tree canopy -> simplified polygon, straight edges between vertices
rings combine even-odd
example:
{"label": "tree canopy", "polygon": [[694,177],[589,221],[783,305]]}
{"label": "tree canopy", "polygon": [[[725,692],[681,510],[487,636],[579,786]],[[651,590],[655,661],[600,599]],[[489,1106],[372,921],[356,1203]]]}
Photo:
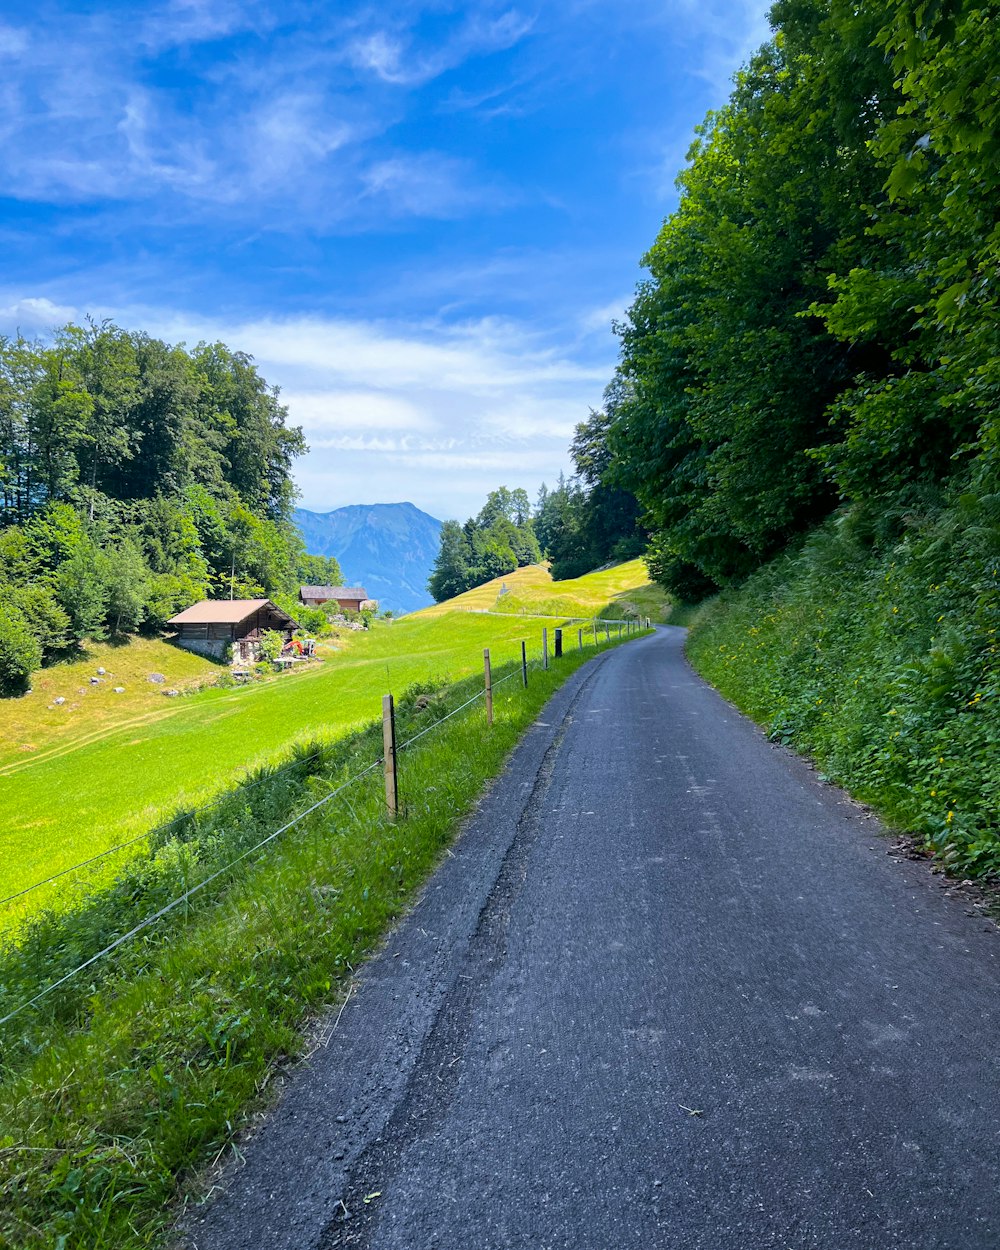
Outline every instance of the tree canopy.
{"label": "tree canopy", "polygon": [[428,584],[429,591],[438,603],[475,586],[541,560],[541,552],[534,530],[529,499],[526,491],[502,486],[490,493],[480,513],[462,524],[454,520],[446,521],[442,527],[439,550]]}
{"label": "tree canopy", "polygon": [[849,5],[840,0],[780,0],[770,12],[774,34],[737,77],[729,102],[701,125],[678,183],[682,198],[644,259],[648,271],[623,324],[609,439],[620,483],[635,491],[653,528],[652,567],[667,586],[689,597],[742,577],[843,502],[874,507],[884,516],[900,515],[918,498],[957,482],[994,489],[1000,356],[997,280],[999,240],[997,182],[1000,177],[1000,38],[991,6],[923,3]]}
{"label": "tree canopy", "polygon": [[302,542],[291,520],[294,491],[290,470],[293,460],[306,449],[301,430],[289,425],[277,391],[259,375],[250,357],[216,342],[186,349],[104,322],[65,326],[47,342],[0,338],[0,655],[0,689],[17,688],[39,662],[72,642],[159,625],[181,608],[205,596],[293,595],[304,567]]}

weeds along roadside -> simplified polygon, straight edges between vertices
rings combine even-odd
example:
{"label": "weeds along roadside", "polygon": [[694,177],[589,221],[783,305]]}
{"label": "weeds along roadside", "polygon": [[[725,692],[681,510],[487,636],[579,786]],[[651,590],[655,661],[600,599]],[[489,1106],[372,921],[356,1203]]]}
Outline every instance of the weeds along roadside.
{"label": "weeds along roadside", "polygon": [[875,808],[893,826],[920,837],[954,874],[1000,878],[1000,839],[996,822],[1000,789],[1000,578],[997,505],[962,498],[939,511],[909,518],[901,535],[876,543],[864,530],[856,509],[817,529],[802,545],[696,612],[687,651],[696,669],[778,740],[816,759],[825,776]]}
{"label": "weeds along roadside", "polygon": [[[153,1246],[172,1217],[172,1205],[198,1168],[225,1151],[246,1114],[259,1104],[274,1066],[301,1053],[303,1025],[312,1013],[337,997],[353,968],[400,913],[549,695],[595,651],[570,652],[546,671],[534,666],[525,691],[512,665],[494,667],[494,726],[487,731],[481,699],[419,740],[399,757],[405,818],[394,822],[385,815],[382,773],[376,768],[266,848],[227,872],[191,901],[10,1023],[0,1039],[0,1245],[91,1249]],[[314,755],[253,789],[253,807],[238,791],[150,855],[121,873],[115,885],[69,915],[39,919],[0,960],[0,990],[7,1012],[22,989],[51,982],[92,954],[94,941],[124,933],[162,898],[207,877],[223,862],[369,764],[381,753],[380,726],[374,725]],[[412,689],[397,700],[399,742],[423,730],[482,688],[479,677],[442,689]]]}

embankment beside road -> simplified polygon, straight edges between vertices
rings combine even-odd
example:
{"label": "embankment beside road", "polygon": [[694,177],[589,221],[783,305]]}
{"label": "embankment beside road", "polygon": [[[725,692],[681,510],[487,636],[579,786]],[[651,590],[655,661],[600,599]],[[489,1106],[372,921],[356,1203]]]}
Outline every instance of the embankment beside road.
{"label": "embankment beside road", "polygon": [[985,500],[962,499],[923,518],[912,513],[891,542],[865,531],[863,515],[844,514],[813,533],[796,552],[781,557],[736,588],[709,602],[695,614],[688,649],[695,668],[778,739],[814,757],[827,776],[873,806],[895,826],[918,835],[957,873],[980,876],[1000,872],[1000,751],[1000,657],[996,635],[1000,625],[1000,568],[997,521]]}

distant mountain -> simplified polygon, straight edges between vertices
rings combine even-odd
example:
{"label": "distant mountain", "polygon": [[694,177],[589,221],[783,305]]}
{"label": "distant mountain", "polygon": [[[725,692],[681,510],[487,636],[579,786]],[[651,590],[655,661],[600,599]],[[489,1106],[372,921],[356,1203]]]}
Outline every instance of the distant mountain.
{"label": "distant mountain", "polygon": [[433,603],[426,584],[439,549],[442,523],[409,503],[352,505],[321,514],[296,508],[293,519],[302,534],[308,554],[335,556],[341,567],[347,585],[362,585],[371,597],[378,600],[381,608],[401,612],[413,611]]}

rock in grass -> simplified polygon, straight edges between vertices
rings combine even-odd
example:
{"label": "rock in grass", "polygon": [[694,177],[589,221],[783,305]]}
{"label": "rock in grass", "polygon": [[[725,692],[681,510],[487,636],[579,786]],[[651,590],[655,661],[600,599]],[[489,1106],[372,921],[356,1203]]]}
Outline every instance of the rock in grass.
{"label": "rock in grass", "polygon": [[65,697],[59,696],[54,699],[53,702],[55,706],[61,706],[66,702]]}
{"label": "rock in grass", "polygon": [[113,687],[114,693],[124,693],[126,688],[119,686],[114,688]]}
{"label": "rock in grass", "polygon": [[163,684],[166,679],[164,675],[157,673],[152,673],[148,675],[147,681],[156,684]]}
{"label": "rock in grass", "polygon": [[177,697],[180,692],[175,689],[171,689],[163,692],[165,697]]}
{"label": "rock in grass", "polygon": [[90,684],[93,685],[100,684],[101,680],[100,677],[92,676],[90,679]]}
{"label": "rock in grass", "polygon": [[107,670],[103,667],[98,667],[97,672],[99,676],[104,676]]}

